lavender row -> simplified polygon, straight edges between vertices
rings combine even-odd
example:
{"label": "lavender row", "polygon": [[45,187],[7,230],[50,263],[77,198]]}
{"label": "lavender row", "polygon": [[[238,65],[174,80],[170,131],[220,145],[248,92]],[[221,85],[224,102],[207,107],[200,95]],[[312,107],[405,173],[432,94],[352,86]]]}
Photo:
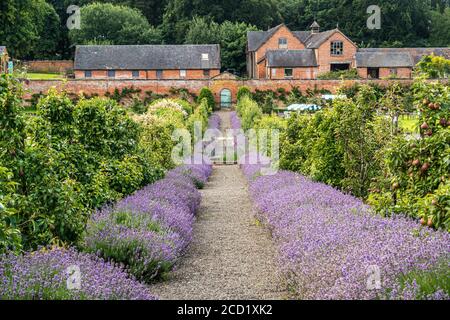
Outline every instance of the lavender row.
{"label": "lavender row", "polygon": [[[413,282],[401,283],[410,273],[432,272],[439,263],[448,264],[450,237],[446,232],[436,231],[420,226],[417,222],[407,218],[384,218],[373,213],[371,209],[356,198],[345,194],[324,184],[313,182],[302,176],[291,172],[281,171],[273,176],[259,176],[250,181],[250,191],[261,218],[271,229],[279,250],[279,263],[281,272],[285,275],[289,283],[303,299],[371,299],[450,298],[437,283],[428,296],[420,296],[419,288],[414,288]],[[251,179],[257,171],[257,166],[243,166],[244,174]],[[370,284],[371,278],[375,282]]]}
{"label": "lavender row", "polygon": [[[200,203],[200,194],[197,189],[203,187],[212,171],[212,165],[191,165],[187,164],[176,168],[168,172],[165,178],[123,199],[114,205],[106,207],[94,213],[87,225],[85,236],[80,248],[87,252],[78,252],[74,249],[52,248],[29,253],[19,256],[8,254],[0,255],[0,299],[26,299],[61,300],[66,299],[135,300],[151,300],[156,299],[138,279],[148,282],[169,271],[178,258],[183,254],[191,240],[195,213]],[[220,117],[212,115],[209,125],[212,129],[220,127]],[[68,281],[74,281],[73,285],[80,285],[75,288],[69,289]],[[76,274],[69,274],[75,270],[79,270],[79,279]]]}
{"label": "lavender row", "polygon": [[152,300],[156,299],[145,286],[136,280],[120,267],[105,261],[92,254],[81,253],[72,248],[71,249],[53,248],[27,253],[21,256],[17,256],[11,253],[0,256],[0,300],[125,300]]}
{"label": "lavender row", "polygon": [[[376,214],[359,199],[341,192],[327,185],[314,182],[296,173],[285,171],[280,171],[274,175],[261,175],[266,166],[265,161],[248,161],[249,158],[258,159],[258,154],[247,154],[240,161],[242,170],[249,182],[249,191],[255,203],[260,220],[265,222],[271,230],[278,249],[279,270],[301,299],[449,299],[448,287],[450,235],[442,231],[436,231],[423,227],[412,219],[401,217],[385,218]],[[232,117],[235,127],[239,129],[239,117]],[[416,279],[423,282],[418,284]]]}

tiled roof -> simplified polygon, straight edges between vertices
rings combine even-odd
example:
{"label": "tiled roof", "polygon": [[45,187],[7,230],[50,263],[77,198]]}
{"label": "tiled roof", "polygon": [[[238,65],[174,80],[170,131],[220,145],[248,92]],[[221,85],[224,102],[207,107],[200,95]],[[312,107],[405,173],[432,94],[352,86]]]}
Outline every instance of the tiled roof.
{"label": "tiled roof", "polygon": [[359,49],[359,52],[366,52],[389,53],[408,53],[412,57],[414,65],[418,63],[424,55],[431,55],[432,53],[437,56],[441,56],[447,59],[450,59],[450,48],[445,48],[363,48]]}
{"label": "tiled roof", "polygon": [[337,31],[335,28],[334,30],[330,30],[318,33],[311,34],[310,37],[306,40],[305,44],[307,48],[309,48],[314,49],[319,47],[333,34]]}
{"label": "tiled roof", "polygon": [[[220,56],[220,49],[219,45],[117,45],[115,46],[77,46],[75,54],[75,60],[74,69],[79,70],[130,70],[187,69],[221,69]],[[203,54],[208,54],[208,60],[201,59]]]}
{"label": "tiled roof", "polygon": [[309,49],[302,50],[270,50],[266,52],[267,64],[268,67],[313,67],[317,66],[316,57],[313,50]]}
{"label": "tiled roof", "polygon": [[[297,37],[305,46],[307,48],[313,49],[317,48],[321,45],[332,35],[338,30],[336,29],[326,31],[317,33],[313,33],[310,31],[291,31],[293,35]],[[264,43],[270,39],[283,24],[282,24],[266,31],[251,31],[247,33],[248,45],[248,51],[255,51],[259,49]]]}
{"label": "tiled roof", "polygon": [[270,29],[266,31],[249,31],[247,34],[248,47],[248,51],[255,51],[260,47],[278,31],[278,29],[285,25],[281,24],[275,27]]}
{"label": "tiled roof", "polygon": [[412,57],[408,52],[356,52],[356,67],[413,67],[414,63]]}

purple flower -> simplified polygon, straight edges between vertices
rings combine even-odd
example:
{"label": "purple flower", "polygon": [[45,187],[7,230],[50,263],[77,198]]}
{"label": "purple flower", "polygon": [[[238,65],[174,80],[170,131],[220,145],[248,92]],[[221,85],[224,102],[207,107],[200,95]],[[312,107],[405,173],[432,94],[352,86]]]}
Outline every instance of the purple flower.
{"label": "purple flower", "polygon": [[150,282],[156,278],[168,272],[185,251],[192,239],[193,225],[195,218],[195,214],[200,204],[201,196],[196,187],[205,184],[213,168],[207,165],[185,165],[168,172],[165,178],[150,185],[121,200],[113,206],[103,208],[95,213],[88,222],[83,244],[84,250],[90,253],[95,253],[104,259],[124,264],[129,272],[139,280]]}
{"label": "purple flower", "polygon": [[[81,253],[72,248],[68,249],[57,248],[38,251],[19,256],[8,254],[0,255],[0,299],[17,300],[152,300],[156,299],[149,291],[147,287],[137,281],[122,269],[91,254]],[[80,269],[79,279],[80,289],[69,289],[67,282],[69,278],[68,269],[74,266]]]}

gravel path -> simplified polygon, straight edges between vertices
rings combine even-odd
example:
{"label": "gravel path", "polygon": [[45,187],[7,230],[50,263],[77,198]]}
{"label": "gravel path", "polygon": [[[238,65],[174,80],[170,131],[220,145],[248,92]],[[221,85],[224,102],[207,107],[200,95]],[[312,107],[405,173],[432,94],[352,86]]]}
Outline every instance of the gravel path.
{"label": "gravel path", "polygon": [[[204,300],[217,299],[221,300],[242,299],[258,300],[263,299],[285,299],[287,294],[276,275],[274,259],[275,255],[275,249],[269,234],[254,218],[252,205],[247,192],[246,180],[236,165],[228,166],[215,166],[210,180],[202,192],[202,203],[194,229],[194,239],[187,253],[181,260],[176,269],[172,272],[169,280],[152,285],[150,289],[152,293],[157,295],[162,299],[176,300],[181,299],[191,300],[195,299]],[[220,113],[223,127],[227,128],[229,124],[229,116],[227,112]]]}

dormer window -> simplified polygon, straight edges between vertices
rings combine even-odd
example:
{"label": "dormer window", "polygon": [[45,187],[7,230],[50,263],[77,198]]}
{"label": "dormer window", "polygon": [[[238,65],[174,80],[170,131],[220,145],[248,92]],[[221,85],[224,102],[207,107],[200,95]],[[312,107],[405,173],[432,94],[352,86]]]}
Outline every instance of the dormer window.
{"label": "dormer window", "polygon": [[279,49],[287,49],[288,47],[288,43],[286,38],[279,38],[278,42],[279,46]]}
{"label": "dormer window", "polygon": [[202,61],[209,61],[209,54],[207,53],[203,53],[202,56]]}
{"label": "dormer window", "polygon": [[343,42],[341,41],[335,41],[331,42],[331,55],[334,56],[339,56],[343,55]]}

